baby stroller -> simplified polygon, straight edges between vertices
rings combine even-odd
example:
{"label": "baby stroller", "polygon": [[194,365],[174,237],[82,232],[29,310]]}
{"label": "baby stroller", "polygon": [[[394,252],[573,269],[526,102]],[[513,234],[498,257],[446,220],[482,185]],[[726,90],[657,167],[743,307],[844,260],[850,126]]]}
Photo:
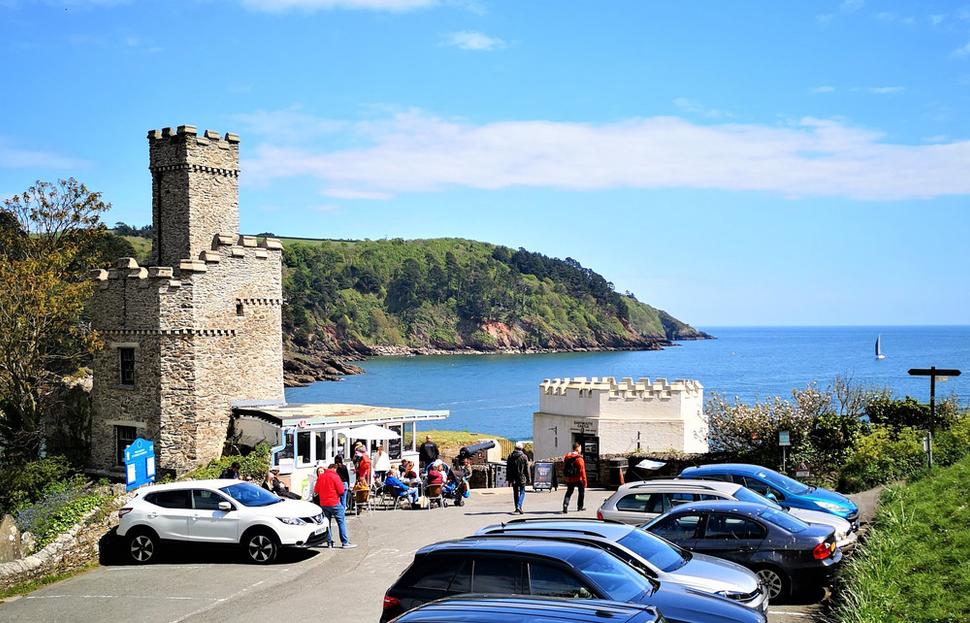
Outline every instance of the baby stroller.
{"label": "baby stroller", "polygon": [[450,481],[443,485],[442,490],[442,496],[446,499],[452,501],[455,506],[463,506],[465,498],[470,497],[470,493],[467,479],[461,479],[461,482]]}

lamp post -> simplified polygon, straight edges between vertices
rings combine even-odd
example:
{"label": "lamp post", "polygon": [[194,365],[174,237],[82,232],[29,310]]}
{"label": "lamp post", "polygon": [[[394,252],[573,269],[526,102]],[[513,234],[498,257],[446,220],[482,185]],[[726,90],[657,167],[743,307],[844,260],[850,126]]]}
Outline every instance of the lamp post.
{"label": "lamp post", "polygon": [[941,377],[941,380],[947,377],[955,377],[961,375],[961,371],[956,369],[937,369],[934,365],[927,369],[909,369],[908,374],[914,376],[930,376],[930,408],[931,412],[930,429],[927,433],[926,444],[927,458],[928,468],[933,466],[932,445],[933,434],[935,427],[935,418],[936,414],[935,401],[935,390],[937,377]]}

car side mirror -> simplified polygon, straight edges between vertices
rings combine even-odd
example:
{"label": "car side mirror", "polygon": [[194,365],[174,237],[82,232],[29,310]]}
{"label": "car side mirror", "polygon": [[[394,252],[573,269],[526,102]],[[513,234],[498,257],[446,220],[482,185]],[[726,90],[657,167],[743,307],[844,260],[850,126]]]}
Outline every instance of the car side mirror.
{"label": "car side mirror", "polygon": [[227,512],[233,510],[233,507],[231,503],[227,501],[220,501],[218,504],[218,509],[221,511],[225,511]]}
{"label": "car side mirror", "polygon": [[765,498],[775,503],[778,503],[778,500],[774,493],[770,492],[766,492]]}

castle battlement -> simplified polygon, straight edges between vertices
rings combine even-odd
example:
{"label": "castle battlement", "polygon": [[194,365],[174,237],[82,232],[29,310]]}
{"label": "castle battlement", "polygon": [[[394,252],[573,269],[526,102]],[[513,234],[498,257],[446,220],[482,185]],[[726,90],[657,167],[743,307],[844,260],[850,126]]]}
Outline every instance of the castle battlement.
{"label": "castle battlement", "polygon": [[691,397],[702,394],[703,388],[699,381],[687,379],[677,379],[669,382],[664,378],[658,378],[651,383],[650,378],[641,377],[635,381],[630,377],[623,377],[618,383],[614,377],[568,378],[544,379],[540,386],[540,391],[547,396],[565,395],[575,393],[582,397],[592,398],[596,395],[606,395],[611,398],[651,400],[658,399],[669,399],[682,396]]}

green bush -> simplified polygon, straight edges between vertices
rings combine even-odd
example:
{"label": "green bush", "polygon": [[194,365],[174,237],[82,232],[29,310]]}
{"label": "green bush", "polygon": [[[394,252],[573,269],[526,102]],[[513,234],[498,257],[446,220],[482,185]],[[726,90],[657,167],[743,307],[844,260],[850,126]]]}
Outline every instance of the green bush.
{"label": "green bush", "polygon": [[970,454],[970,413],[964,413],[954,419],[949,430],[941,431],[934,435],[934,462],[942,466],[951,465]]}
{"label": "green bush", "polygon": [[916,475],[924,469],[925,455],[923,448],[923,433],[907,426],[897,431],[888,426],[874,425],[865,433],[861,433],[856,436],[847,460],[842,469],[839,485],[839,491],[850,492],[864,490],[880,484],[910,478]]}
{"label": "green bush", "polygon": [[0,515],[11,512],[23,506],[31,503],[41,498],[45,491],[54,483],[66,481],[74,471],[67,459],[62,456],[53,456],[19,465],[9,465],[0,469]]}
{"label": "green bush", "polygon": [[243,479],[260,480],[267,474],[269,463],[270,444],[260,443],[252,451],[245,455],[225,455],[217,459],[212,460],[208,465],[196,469],[186,475],[186,479],[214,479],[219,477],[224,470],[234,462],[240,462],[240,474]]}

